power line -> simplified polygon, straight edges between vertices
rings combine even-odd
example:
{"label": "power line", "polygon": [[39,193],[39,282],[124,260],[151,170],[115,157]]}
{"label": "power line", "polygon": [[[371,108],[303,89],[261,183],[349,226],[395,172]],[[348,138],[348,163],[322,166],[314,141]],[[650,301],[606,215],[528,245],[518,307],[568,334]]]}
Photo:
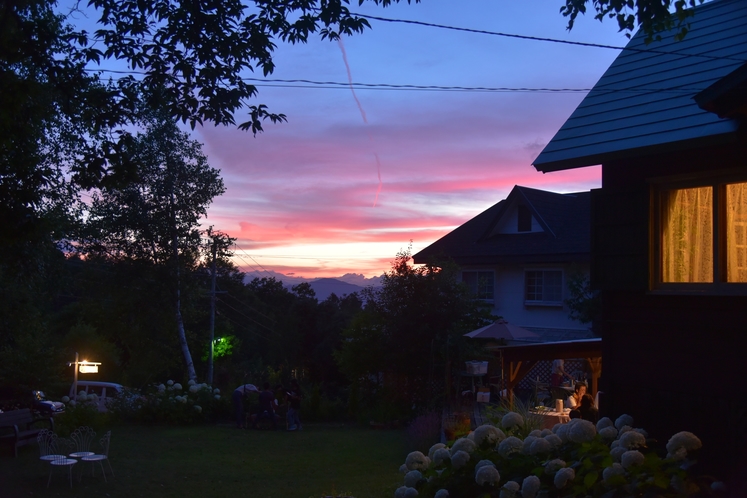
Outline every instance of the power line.
{"label": "power line", "polygon": [[[219,298],[215,298],[217,302],[220,302],[241,316],[272,333],[276,332],[274,330],[248,316],[239,310]],[[261,336],[268,340],[270,340],[267,336]],[[260,335],[262,334],[257,334]]]}
{"label": "power line", "polygon": [[[241,81],[254,82],[260,87],[343,90],[349,91],[351,86],[357,90],[398,91],[455,92],[476,93],[585,93],[590,92],[592,88],[562,88],[540,87],[497,87],[463,86],[425,85],[380,83],[319,81],[306,79],[258,78],[246,77]],[[688,93],[697,92],[702,89],[684,88],[626,88],[622,89],[606,88],[597,90],[598,92],[613,93]],[[146,75],[142,72],[100,69],[87,69],[87,71],[97,71],[121,74],[131,74]]]}
{"label": "power line", "polygon": [[577,46],[618,50],[624,50],[641,53],[652,54],[677,55],[688,57],[696,57],[717,60],[730,60],[742,62],[746,62],[747,60],[738,58],[730,57],[715,56],[704,54],[695,54],[678,51],[667,51],[651,49],[642,49],[585,42],[581,42],[566,40],[508,33],[458,27],[420,21],[387,18],[350,12],[351,14],[363,18],[385,22],[406,24],[479,34],[535,41],[547,42]]}

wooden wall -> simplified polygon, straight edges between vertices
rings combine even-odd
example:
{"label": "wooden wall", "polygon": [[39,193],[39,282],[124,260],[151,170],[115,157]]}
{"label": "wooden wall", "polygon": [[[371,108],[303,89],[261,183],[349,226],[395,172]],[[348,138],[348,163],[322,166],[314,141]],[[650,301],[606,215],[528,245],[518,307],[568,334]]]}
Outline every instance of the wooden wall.
{"label": "wooden wall", "polygon": [[600,388],[603,392],[602,414],[614,417],[626,412],[635,418],[637,426],[643,427],[665,443],[671,435],[682,430],[692,431],[704,441],[703,461],[725,477],[747,475],[747,296],[685,295],[651,293],[651,230],[650,226],[651,178],[690,175],[734,169],[747,171],[747,156],[744,145],[733,144],[705,150],[660,155],[603,165],[603,187],[592,194],[592,284],[602,291],[603,317],[596,326],[603,338],[604,369]]}

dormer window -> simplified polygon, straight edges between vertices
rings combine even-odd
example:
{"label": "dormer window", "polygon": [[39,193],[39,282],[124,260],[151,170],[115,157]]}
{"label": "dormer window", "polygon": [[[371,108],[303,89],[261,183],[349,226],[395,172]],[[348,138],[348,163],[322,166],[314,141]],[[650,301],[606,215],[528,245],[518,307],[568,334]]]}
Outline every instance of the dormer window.
{"label": "dormer window", "polygon": [[529,209],[524,205],[517,205],[517,232],[530,232],[532,229],[532,215]]}

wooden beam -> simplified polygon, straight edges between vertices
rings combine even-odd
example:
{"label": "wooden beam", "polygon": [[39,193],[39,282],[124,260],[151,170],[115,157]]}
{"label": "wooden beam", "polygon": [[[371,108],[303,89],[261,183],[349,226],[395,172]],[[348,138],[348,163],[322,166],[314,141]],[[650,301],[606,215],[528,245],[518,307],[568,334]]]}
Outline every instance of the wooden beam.
{"label": "wooden beam", "polygon": [[591,370],[591,379],[590,394],[595,397],[598,389],[598,380],[601,375],[602,363],[602,356],[594,357],[586,358],[589,362]]}

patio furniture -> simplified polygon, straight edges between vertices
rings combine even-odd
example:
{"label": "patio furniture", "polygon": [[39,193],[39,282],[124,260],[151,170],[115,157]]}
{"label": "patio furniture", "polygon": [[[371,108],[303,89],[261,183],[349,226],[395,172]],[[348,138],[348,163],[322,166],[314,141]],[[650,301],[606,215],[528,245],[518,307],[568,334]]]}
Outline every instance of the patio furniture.
{"label": "patio furniture", "polygon": [[[107,431],[99,442],[103,451],[99,454],[94,454],[82,457],[81,461],[91,463],[92,475],[94,475],[95,470],[95,466],[94,462],[99,462],[105,481],[108,483],[102,461],[106,460],[113,477],[114,475],[108,456],[111,436],[111,431]],[[82,477],[82,470],[81,472],[81,479]]]}
{"label": "patio furniture", "polygon": [[63,454],[57,454],[57,435],[52,431],[48,429],[43,429],[37,436],[37,442],[40,454],[39,460],[43,462],[47,462],[66,456]]}
{"label": "patio furniture", "polygon": [[24,445],[33,443],[42,429],[33,426],[38,422],[44,422],[49,424],[50,429],[54,429],[54,422],[52,417],[35,418],[31,409],[20,409],[0,413],[0,442],[6,442],[12,445],[15,457],[18,457],[18,448]]}
{"label": "patio furniture", "polygon": [[65,456],[74,446],[71,441],[63,438],[53,439],[52,450],[54,457],[53,459],[49,460],[50,468],[47,487],[49,488],[51,482],[52,474],[55,468],[67,468],[69,479],[71,489],[72,487],[72,467],[79,462],[76,459]]}
{"label": "patio furniture", "polygon": [[69,457],[74,458],[82,458],[82,457],[94,455],[94,452],[89,450],[96,436],[95,431],[89,427],[83,426],[75,430],[70,436],[71,441],[73,442],[75,451],[69,454]]}

